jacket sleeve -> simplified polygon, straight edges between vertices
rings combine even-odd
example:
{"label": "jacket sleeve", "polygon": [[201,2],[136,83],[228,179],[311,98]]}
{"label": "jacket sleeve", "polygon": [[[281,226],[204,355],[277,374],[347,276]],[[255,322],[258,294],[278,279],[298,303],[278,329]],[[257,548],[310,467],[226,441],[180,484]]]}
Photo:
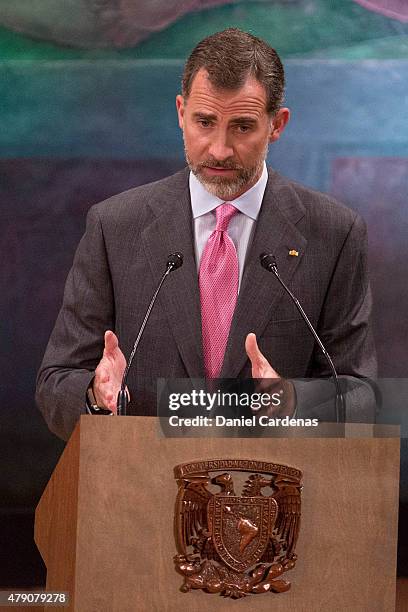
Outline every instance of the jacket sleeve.
{"label": "jacket sleeve", "polygon": [[[367,264],[367,237],[365,222],[357,214],[342,246],[328,289],[317,327],[317,331],[325,347],[332,358],[340,379],[346,410],[346,422],[374,422],[378,395],[374,380],[377,375],[377,360],[371,328],[371,311],[372,303]],[[334,399],[335,389],[333,381],[327,378],[332,375],[325,357],[317,346],[314,350],[312,370],[309,375],[314,381],[294,381],[298,401],[297,406],[297,416],[317,417],[321,420],[335,421]]]}
{"label": "jacket sleeve", "polygon": [[[318,324],[318,332],[325,346],[332,357],[339,374],[373,378],[377,377],[377,366],[376,355],[371,327],[371,313],[372,303],[367,264],[367,238],[365,222],[357,215],[341,249],[328,289]],[[316,347],[314,357],[314,370],[313,375],[330,375],[327,363],[320,351]]]}
{"label": "jacket sleeve", "polygon": [[88,213],[86,231],[78,246],[72,267],[67,278],[62,306],[48,344],[37,378],[36,401],[51,431],[63,439],[69,438],[81,414],[85,413],[85,400],[87,388],[94,375],[94,371],[103,353],[103,342],[104,332],[114,327],[114,304],[111,278],[101,222],[96,208],[92,207]]}

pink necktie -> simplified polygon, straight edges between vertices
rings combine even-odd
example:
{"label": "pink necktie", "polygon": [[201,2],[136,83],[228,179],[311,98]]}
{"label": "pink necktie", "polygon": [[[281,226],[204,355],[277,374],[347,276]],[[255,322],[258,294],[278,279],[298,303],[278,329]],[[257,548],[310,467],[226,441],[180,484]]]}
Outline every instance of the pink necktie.
{"label": "pink necktie", "polygon": [[219,376],[223,361],[227,342],[238,293],[238,260],[235,247],[227,232],[228,225],[232,217],[238,210],[228,202],[216,207],[216,228],[210,236],[205,246],[201,259],[199,273],[199,279],[201,306],[204,362],[207,378],[215,378]]}

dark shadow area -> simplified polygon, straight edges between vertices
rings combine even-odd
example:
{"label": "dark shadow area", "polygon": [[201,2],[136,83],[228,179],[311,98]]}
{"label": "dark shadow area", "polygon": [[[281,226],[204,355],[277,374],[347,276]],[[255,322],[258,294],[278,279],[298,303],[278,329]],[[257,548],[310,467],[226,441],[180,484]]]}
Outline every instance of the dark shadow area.
{"label": "dark shadow area", "polygon": [[34,509],[23,509],[15,512],[11,510],[0,514],[1,519],[0,540],[0,588],[17,587],[15,588],[44,587],[46,580],[46,569],[39,552],[34,542]]}

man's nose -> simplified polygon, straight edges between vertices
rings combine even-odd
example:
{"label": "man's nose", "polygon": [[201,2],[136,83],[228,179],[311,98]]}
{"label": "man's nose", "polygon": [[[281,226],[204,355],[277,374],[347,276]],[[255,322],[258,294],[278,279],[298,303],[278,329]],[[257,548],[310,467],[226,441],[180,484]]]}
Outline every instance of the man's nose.
{"label": "man's nose", "polygon": [[233,149],[230,142],[229,143],[228,134],[221,130],[220,130],[213,134],[213,138],[210,144],[208,152],[211,156],[219,161],[224,161],[229,158],[233,156]]}

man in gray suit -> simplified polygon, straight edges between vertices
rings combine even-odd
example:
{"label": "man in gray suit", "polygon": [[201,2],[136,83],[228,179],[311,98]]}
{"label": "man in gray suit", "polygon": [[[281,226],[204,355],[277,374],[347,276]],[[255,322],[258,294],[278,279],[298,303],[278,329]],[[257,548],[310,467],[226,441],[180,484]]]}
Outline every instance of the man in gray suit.
{"label": "man in gray suit", "polygon": [[[156,378],[220,376],[293,379],[331,376],[329,368],[295,307],[276,280],[259,264],[259,255],[266,251],[274,254],[281,276],[291,286],[326,346],[340,374],[350,377],[376,377],[376,362],[369,321],[371,304],[366,265],[366,236],[364,222],[354,213],[329,197],[289,181],[264,165],[268,146],[279,139],[290,117],[289,109],[283,107],[284,73],[278,55],[268,44],[249,34],[231,28],[204,39],[193,51],[184,69],[182,95],[177,96],[176,105],[189,168],[163,180],[124,192],[90,209],[86,232],[79,245],[66,286],[63,303],[38,376],[37,400],[52,431],[67,439],[85,407],[85,399],[115,411],[116,398],[125,364],[148,304],[171,252],[181,251],[185,262],[168,280],[151,315],[129,376],[130,414],[156,414]],[[289,383],[288,401],[270,414],[293,415],[296,395]],[[226,230],[219,230],[217,210],[231,205],[235,208]],[[208,365],[213,357],[211,333],[219,355],[221,338],[222,359],[209,376]],[[208,261],[208,245],[216,237],[221,240],[216,263]],[[219,258],[226,254],[235,259],[236,267],[223,263]],[[218,307],[220,319],[211,331],[211,322]],[[312,416],[313,408],[304,401],[301,409]],[[231,294],[224,292],[231,280]],[[223,313],[232,313],[225,323]],[[215,268],[218,280],[211,279]]]}

